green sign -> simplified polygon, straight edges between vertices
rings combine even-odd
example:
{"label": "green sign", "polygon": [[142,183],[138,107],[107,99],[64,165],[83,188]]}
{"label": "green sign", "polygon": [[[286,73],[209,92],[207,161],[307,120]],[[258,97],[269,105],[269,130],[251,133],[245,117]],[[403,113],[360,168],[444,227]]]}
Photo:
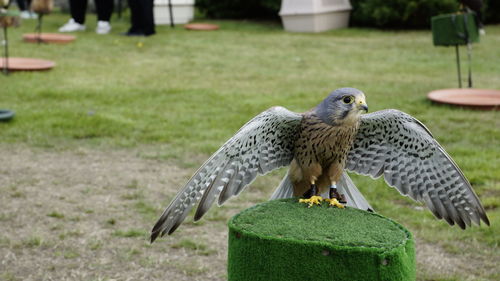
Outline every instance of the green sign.
{"label": "green sign", "polygon": [[446,46],[465,45],[469,43],[475,43],[479,42],[479,35],[478,28],[476,23],[475,14],[469,13],[456,13],[454,14],[446,14],[432,17],[431,22],[433,38],[433,44],[436,46]]}

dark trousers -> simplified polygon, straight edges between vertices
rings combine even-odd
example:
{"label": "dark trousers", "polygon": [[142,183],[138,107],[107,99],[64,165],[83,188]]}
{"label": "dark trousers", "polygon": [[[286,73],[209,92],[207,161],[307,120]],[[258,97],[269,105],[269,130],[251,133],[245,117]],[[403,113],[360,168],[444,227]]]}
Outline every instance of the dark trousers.
{"label": "dark trousers", "polygon": [[154,0],[128,0],[128,4],[131,11],[131,26],[128,32],[131,33],[143,33],[146,35],[150,35],[155,34],[155,26],[154,21],[153,8]]}
{"label": "dark trousers", "polygon": [[[69,0],[70,6],[70,12],[72,17],[76,22],[80,24],[84,24],[88,0]],[[95,0],[95,3],[98,21],[109,21],[114,8],[114,0]]]}
{"label": "dark trousers", "polygon": [[30,10],[31,0],[17,0],[17,4],[19,9],[22,11]]}

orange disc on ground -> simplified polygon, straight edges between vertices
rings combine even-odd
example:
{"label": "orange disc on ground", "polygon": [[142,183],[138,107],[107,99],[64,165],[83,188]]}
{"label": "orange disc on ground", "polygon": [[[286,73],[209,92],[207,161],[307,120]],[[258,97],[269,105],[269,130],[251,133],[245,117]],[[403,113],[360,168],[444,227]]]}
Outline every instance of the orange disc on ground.
{"label": "orange disc on ground", "polygon": [[25,42],[34,43],[38,43],[40,39],[42,43],[47,43],[66,44],[71,42],[75,40],[76,36],[72,35],[53,33],[41,33],[40,36],[36,33],[31,33],[27,34],[23,34],[23,39]]}
{"label": "orange disc on ground", "polygon": [[484,89],[463,88],[465,89],[445,89],[437,90],[433,91],[428,94],[428,98],[433,101],[439,103],[454,105],[478,109],[489,110],[500,110],[500,90]]}
{"label": "orange disc on ground", "polygon": [[219,26],[214,24],[196,23],[191,23],[193,24],[188,24],[184,25],[184,28],[190,30],[197,30],[206,31],[215,30],[219,29]]}
{"label": "orange disc on ground", "polygon": [[[8,60],[7,68],[12,71],[30,71],[49,70],[55,66],[55,62],[47,60],[31,58],[26,58],[10,57]],[[0,58],[0,70],[4,69],[5,58]]]}

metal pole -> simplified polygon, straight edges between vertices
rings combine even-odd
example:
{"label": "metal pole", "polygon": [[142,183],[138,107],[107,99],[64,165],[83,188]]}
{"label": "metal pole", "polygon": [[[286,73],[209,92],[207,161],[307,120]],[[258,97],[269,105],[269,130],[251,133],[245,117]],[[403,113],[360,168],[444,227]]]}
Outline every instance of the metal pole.
{"label": "metal pole", "polygon": [[472,44],[469,42],[467,45],[468,63],[468,87],[471,88],[472,88],[472,77],[471,64],[471,60]]}
{"label": "metal pole", "polygon": [[464,19],[463,24],[464,22],[464,28],[465,40],[467,44],[468,65],[468,87],[472,89],[472,83],[471,64],[471,51],[472,45],[469,34],[468,29],[468,24],[467,24],[469,13],[474,19],[474,15],[468,11],[464,14]]}
{"label": "metal pole", "polygon": [[8,41],[7,30],[7,26],[5,26],[3,27],[4,35],[4,62],[3,73],[6,75],[10,74],[9,73],[8,67],[9,59]]}
{"label": "metal pole", "polygon": [[36,32],[37,42],[39,44],[43,42],[41,37],[42,31],[42,20],[43,14],[39,13],[38,16],[38,23],[36,28]]}
{"label": "metal pole", "polygon": [[122,0],[118,0],[118,6],[117,4],[118,8],[118,19],[121,19],[122,17]]}
{"label": "metal pole", "polygon": [[173,13],[171,0],[169,0],[168,3],[169,10],[170,20],[170,25],[173,29],[174,27],[174,22]]}
{"label": "metal pole", "polygon": [[459,49],[459,45],[456,45],[456,58],[457,66],[458,76],[459,88],[462,88],[461,75],[460,62]]}

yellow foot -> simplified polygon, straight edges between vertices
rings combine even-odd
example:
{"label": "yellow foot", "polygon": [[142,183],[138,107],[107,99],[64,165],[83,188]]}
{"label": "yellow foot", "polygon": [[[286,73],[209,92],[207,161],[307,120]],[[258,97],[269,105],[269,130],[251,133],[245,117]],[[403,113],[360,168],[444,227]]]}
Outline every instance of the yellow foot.
{"label": "yellow foot", "polygon": [[330,206],[334,206],[340,208],[345,208],[345,206],[339,202],[336,198],[331,198],[333,199],[323,199],[328,202]]}
{"label": "yellow foot", "polygon": [[320,196],[313,196],[308,199],[299,199],[300,204],[301,203],[305,203],[309,204],[309,208],[313,206],[314,204],[319,205],[321,205],[321,203],[323,200],[324,199]]}

